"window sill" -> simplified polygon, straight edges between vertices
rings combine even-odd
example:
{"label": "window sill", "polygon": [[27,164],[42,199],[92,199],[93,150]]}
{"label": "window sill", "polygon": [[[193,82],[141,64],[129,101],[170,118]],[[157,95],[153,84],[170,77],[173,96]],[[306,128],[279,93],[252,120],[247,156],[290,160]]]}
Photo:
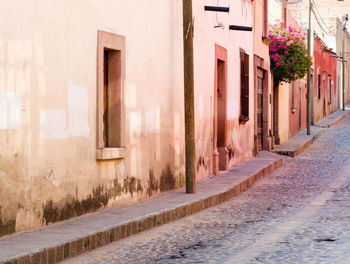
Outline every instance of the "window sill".
{"label": "window sill", "polygon": [[126,148],[122,147],[117,147],[119,148],[107,148],[97,149],[96,152],[96,159],[100,161],[107,160],[121,159],[125,157],[126,153]]}
{"label": "window sill", "polygon": [[249,121],[249,117],[245,116],[240,116],[239,119],[239,124],[244,124]]}

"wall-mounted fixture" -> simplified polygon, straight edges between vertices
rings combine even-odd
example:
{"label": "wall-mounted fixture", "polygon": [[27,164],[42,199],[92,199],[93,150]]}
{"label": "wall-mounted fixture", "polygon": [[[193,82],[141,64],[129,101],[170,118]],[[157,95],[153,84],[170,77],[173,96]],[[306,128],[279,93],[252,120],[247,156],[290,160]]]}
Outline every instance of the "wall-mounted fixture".
{"label": "wall-mounted fixture", "polygon": [[223,12],[229,12],[229,7],[225,7],[213,6],[204,6],[204,10],[207,11]]}
{"label": "wall-mounted fixture", "polygon": [[247,31],[252,31],[252,27],[244,26],[234,25],[230,25],[229,28],[230,30],[234,30]]}

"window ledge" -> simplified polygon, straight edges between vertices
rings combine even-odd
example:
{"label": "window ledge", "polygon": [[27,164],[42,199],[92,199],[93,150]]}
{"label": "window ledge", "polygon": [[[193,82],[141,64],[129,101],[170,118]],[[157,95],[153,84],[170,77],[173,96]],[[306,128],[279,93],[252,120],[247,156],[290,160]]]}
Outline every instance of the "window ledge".
{"label": "window ledge", "polygon": [[240,124],[244,124],[249,121],[249,117],[247,116],[240,116],[239,118],[239,122]]}
{"label": "window ledge", "polygon": [[101,161],[104,160],[108,160],[121,159],[125,157],[126,153],[126,148],[122,147],[117,147],[119,148],[107,148],[97,149],[96,152],[96,159]]}

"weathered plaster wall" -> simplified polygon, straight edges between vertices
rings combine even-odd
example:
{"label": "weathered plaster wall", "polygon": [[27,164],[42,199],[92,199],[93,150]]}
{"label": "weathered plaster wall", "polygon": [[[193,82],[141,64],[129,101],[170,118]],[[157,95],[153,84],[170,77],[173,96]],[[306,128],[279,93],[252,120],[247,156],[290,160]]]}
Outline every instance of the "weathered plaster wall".
{"label": "weathered plaster wall", "polygon": [[[230,166],[251,157],[254,146],[254,106],[252,99],[249,106],[249,114],[250,120],[244,125],[239,125],[240,103],[240,48],[244,49],[249,56],[249,95],[251,99],[254,98],[253,88],[253,37],[252,32],[242,32],[229,30],[229,25],[239,25],[252,26],[252,2],[249,0],[235,1],[224,0],[220,2],[219,6],[230,6],[230,13],[219,13],[204,11],[204,5],[217,5],[217,0],[208,0],[204,1],[193,1],[193,13],[195,17],[194,46],[195,46],[194,55],[195,92],[196,96],[195,100],[196,118],[196,144],[197,180],[207,177],[213,173],[213,157],[214,145],[213,130],[214,123],[213,119],[214,111],[214,80],[215,58],[215,44],[219,45],[227,50],[227,146],[232,149],[233,155],[230,161]],[[224,25],[224,29],[218,28],[213,28],[220,22]]]}
{"label": "weathered plaster wall", "polygon": [[[304,79],[298,80],[294,83],[294,103],[293,105],[292,98],[292,93],[293,85],[291,84],[289,85],[290,93],[291,95],[289,99],[290,111],[290,117],[289,128],[290,134],[289,136],[290,138],[294,136],[301,130],[307,129],[306,128],[306,105],[307,83],[305,79],[305,77]],[[294,107],[295,113],[293,110]],[[299,127],[299,123],[300,121],[300,125]]]}
{"label": "weathered plaster wall", "polygon": [[[320,40],[320,38],[314,38],[314,67],[315,71],[314,78],[314,118],[315,122],[316,122],[333,112],[336,108],[337,102],[337,96],[335,88],[337,84],[337,80],[336,73],[337,62],[335,58],[330,56],[333,54],[329,52],[323,41]],[[317,76],[319,73],[321,76],[321,80],[320,99],[318,99],[318,95]],[[329,84],[330,80],[334,81],[334,85],[331,95],[330,92],[331,88]],[[323,83],[324,75],[325,73],[325,88]]]}
{"label": "weathered plaster wall", "polygon": [[[264,109],[267,105],[267,109],[262,110],[267,112],[267,131],[264,131],[268,140],[269,145],[264,147],[264,149],[269,149],[273,146],[271,145],[272,141],[270,135],[269,137],[269,131],[272,131],[272,103],[269,98],[272,96],[273,83],[272,76],[270,69],[270,64],[269,47],[268,42],[263,42],[263,36],[266,37],[263,33],[264,27],[264,18],[263,16],[264,12],[263,8],[264,0],[258,0],[253,2],[254,6],[254,13],[253,17],[254,21],[253,33],[254,37],[253,43],[254,47],[254,55],[258,56],[259,58],[263,59],[265,65],[264,69],[267,73],[265,77],[267,78],[267,82],[263,83],[266,84],[263,89],[266,89],[267,101],[264,97]],[[268,23],[269,26],[269,17],[267,17]],[[266,8],[269,8],[268,3]],[[254,84],[256,87],[256,82]]]}
{"label": "weathered plaster wall", "polygon": [[[0,0],[1,7],[0,44],[0,236],[20,230],[36,227],[102,208],[134,200],[184,185],[183,90],[182,6],[180,0],[103,1],[35,0],[31,1],[17,0],[10,1]],[[123,94],[127,121],[121,126],[127,152],[125,159],[110,161],[96,161],[96,72],[97,30],[104,30],[126,36],[126,76]]]}
{"label": "weathered plaster wall", "polygon": [[[301,130],[306,129],[307,109],[306,95],[307,93],[307,76],[303,76],[305,77],[294,82],[294,105],[293,102],[293,83],[289,84],[289,138],[293,137]],[[293,27],[300,31],[302,31],[301,27],[298,23],[296,19],[290,11],[288,11],[288,25]],[[304,44],[307,45],[307,43]]]}

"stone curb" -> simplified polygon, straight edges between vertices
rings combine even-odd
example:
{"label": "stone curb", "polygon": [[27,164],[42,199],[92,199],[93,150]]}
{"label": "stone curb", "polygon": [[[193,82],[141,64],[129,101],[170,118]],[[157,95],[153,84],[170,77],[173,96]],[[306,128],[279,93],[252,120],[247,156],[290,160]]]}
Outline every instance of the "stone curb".
{"label": "stone curb", "polygon": [[[317,132],[309,139],[305,141],[293,150],[279,150],[278,149],[271,151],[278,154],[287,156],[291,157],[295,157],[301,153],[307,148],[316,140],[322,135],[324,134],[326,130],[324,129]],[[350,115],[350,111],[346,111],[339,116],[333,119],[333,118],[329,116],[324,119],[328,119],[327,118],[331,121],[327,122],[322,122],[322,120],[315,124],[315,127],[324,128],[329,128],[333,127],[349,115]]]}
{"label": "stone curb", "polygon": [[343,114],[331,121],[327,124],[326,122],[326,124],[322,124],[322,122],[317,122],[315,125],[315,126],[320,127],[327,128],[331,128],[333,127],[345,118],[350,114],[350,111],[345,111]]}
{"label": "stone curb", "polygon": [[316,140],[322,135],[325,133],[325,130],[320,130],[311,137],[311,138],[304,142],[294,150],[273,150],[273,152],[278,154],[287,156],[292,157],[294,157],[298,155],[304,151],[306,149]]}
{"label": "stone curb", "polygon": [[227,201],[245,190],[249,187],[256,181],[278,168],[282,165],[282,158],[274,160],[254,174],[246,177],[240,182],[233,186],[229,186],[229,188],[213,195],[206,197],[202,197],[198,200],[192,202],[181,204],[176,207],[170,209],[166,209],[162,211],[123,223],[116,226],[107,228],[84,237],[76,238],[71,241],[42,249],[34,253],[33,252],[9,259],[4,260],[0,260],[0,264],[37,264],[56,263],[61,261],[90,251],[107,244],[150,229],[182,218]]}

